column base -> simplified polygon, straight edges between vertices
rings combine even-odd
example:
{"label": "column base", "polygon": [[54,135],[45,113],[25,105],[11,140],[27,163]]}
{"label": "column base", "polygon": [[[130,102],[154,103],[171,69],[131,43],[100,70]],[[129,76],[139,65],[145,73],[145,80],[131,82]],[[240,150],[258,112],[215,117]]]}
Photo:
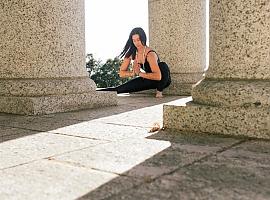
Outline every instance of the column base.
{"label": "column base", "polygon": [[192,96],[195,103],[208,105],[215,106],[221,106],[225,107],[238,106],[238,107],[245,106],[245,107],[255,105],[270,106],[270,80],[213,80],[205,79],[192,90]]}
{"label": "column base", "polygon": [[12,96],[6,97],[0,97],[0,112],[6,113],[28,115],[37,115],[54,113],[59,112],[64,112],[76,110],[85,109],[104,106],[110,106],[117,105],[117,94],[114,92],[97,92],[93,91],[93,92],[82,93],[78,94],[53,95],[49,96],[29,97],[16,97]]}
{"label": "column base", "polygon": [[204,78],[203,72],[199,72],[201,73],[183,73],[179,74],[171,73],[171,85],[166,89],[164,93],[166,94],[175,95],[186,96],[190,96],[191,94],[192,88],[200,81]]}
{"label": "column base", "polygon": [[221,134],[235,136],[245,136],[249,137],[258,138],[270,139],[270,111],[269,107],[263,107],[254,105],[250,107],[219,107],[197,104],[190,102],[186,106],[168,105],[164,105],[164,115],[163,115],[165,128],[176,129],[185,132],[209,133],[216,134]]}

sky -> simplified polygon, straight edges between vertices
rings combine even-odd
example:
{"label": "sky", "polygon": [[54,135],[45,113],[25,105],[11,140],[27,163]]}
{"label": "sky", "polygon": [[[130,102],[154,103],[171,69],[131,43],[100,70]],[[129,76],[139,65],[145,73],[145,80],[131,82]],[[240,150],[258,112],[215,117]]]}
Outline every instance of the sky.
{"label": "sky", "polygon": [[105,61],[109,58],[114,58],[120,54],[128,38],[130,31],[135,27],[142,27],[145,31],[148,37],[149,33],[148,26],[148,0],[85,0],[85,26],[86,48],[86,53],[92,53],[95,59]]}

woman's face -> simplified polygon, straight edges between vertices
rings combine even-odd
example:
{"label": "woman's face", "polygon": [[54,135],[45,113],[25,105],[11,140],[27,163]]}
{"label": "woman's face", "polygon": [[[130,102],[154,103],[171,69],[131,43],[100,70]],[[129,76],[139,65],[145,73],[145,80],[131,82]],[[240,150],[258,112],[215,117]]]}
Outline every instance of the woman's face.
{"label": "woman's face", "polygon": [[132,34],[132,39],[135,46],[137,48],[143,47],[143,45],[140,39],[140,36],[137,34],[133,35]]}

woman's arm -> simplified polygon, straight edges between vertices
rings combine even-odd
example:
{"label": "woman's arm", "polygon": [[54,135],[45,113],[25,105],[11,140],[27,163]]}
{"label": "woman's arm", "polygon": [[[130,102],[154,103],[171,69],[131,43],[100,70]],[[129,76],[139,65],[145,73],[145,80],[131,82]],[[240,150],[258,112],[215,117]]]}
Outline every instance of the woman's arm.
{"label": "woman's arm", "polygon": [[132,77],[135,75],[134,71],[129,71],[128,68],[131,61],[131,58],[124,58],[123,62],[120,67],[119,74],[119,75],[121,78]]}
{"label": "woman's arm", "polygon": [[139,74],[138,74],[140,77],[152,80],[161,80],[162,76],[161,77],[161,72],[157,62],[158,58],[155,52],[150,52],[147,54],[147,58],[146,58],[149,63],[150,67],[152,72],[150,73],[145,73],[139,72]]}

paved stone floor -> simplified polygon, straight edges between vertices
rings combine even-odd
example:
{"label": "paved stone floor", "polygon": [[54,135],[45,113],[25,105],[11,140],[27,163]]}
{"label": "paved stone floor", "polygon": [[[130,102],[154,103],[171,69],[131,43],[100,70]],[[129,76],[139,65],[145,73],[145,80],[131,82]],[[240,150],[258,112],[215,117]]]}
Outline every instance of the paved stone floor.
{"label": "paved stone floor", "polygon": [[118,200],[122,199],[133,200],[144,200],[227,199],[270,199],[270,141],[244,138],[190,133],[181,133],[171,130],[163,130],[152,133],[148,133],[154,123],[162,123],[162,104],[184,103],[190,100],[190,97],[168,96],[162,99],[156,99],[151,96],[137,95],[121,95],[118,106],[39,116],[25,116],[0,114],[0,200],[15,199],[21,200],[30,199],[39,200],[78,199],[82,200],[87,199],[94,200],[107,199]]}

